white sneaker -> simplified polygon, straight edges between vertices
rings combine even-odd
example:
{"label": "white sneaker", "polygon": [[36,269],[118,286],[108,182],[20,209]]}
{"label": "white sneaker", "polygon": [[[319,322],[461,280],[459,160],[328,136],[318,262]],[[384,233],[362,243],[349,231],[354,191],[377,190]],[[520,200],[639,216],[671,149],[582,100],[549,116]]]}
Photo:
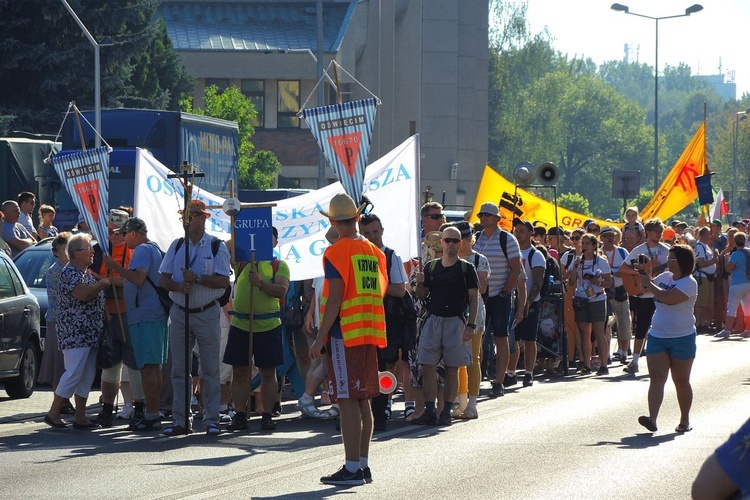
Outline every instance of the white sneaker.
{"label": "white sneaker", "polygon": [[117,412],[116,419],[120,419],[127,420],[131,419],[134,413],[134,408],[132,403],[125,403],[122,408],[120,412]]}
{"label": "white sneaker", "polygon": [[725,329],[717,333],[712,337],[717,338],[719,338],[726,339],[730,337],[731,333],[731,332]]}

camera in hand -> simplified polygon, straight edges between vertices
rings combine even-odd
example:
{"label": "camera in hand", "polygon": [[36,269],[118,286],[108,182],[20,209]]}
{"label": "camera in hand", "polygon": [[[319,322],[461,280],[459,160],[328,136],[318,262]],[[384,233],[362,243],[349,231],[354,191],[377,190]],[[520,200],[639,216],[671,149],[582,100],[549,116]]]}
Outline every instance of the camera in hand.
{"label": "camera in hand", "polygon": [[647,256],[644,254],[642,254],[638,256],[638,263],[641,264],[647,264],[648,260]]}
{"label": "camera in hand", "polygon": [[592,279],[596,277],[594,274],[589,273],[585,273],[583,276],[583,278],[588,280]]}

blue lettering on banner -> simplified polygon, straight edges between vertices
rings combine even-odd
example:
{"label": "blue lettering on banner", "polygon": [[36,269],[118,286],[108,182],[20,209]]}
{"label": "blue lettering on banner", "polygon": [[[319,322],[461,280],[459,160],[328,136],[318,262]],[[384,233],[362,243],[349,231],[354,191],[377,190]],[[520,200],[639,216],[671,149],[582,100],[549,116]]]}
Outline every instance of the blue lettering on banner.
{"label": "blue lettering on banner", "polygon": [[402,163],[398,169],[390,168],[386,169],[382,174],[375,178],[371,179],[369,183],[365,184],[363,193],[374,191],[393,183],[411,179],[411,176]]}

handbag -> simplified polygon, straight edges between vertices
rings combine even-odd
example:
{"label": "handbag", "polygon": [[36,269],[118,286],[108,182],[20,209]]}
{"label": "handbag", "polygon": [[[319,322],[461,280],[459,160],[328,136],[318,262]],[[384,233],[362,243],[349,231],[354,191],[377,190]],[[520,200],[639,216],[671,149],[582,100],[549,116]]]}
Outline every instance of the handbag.
{"label": "handbag", "polygon": [[578,310],[585,309],[589,301],[588,298],[576,297],[575,295],[573,298],[573,305],[574,309]]}
{"label": "handbag", "polygon": [[613,298],[615,301],[622,302],[628,300],[628,294],[623,284],[614,288],[614,294]]}
{"label": "handbag", "polygon": [[97,368],[104,369],[110,368],[120,363],[123,359],[123,343],[117,336],[116,326],[105,318],[104,323],[103,333],[101,337],[97,354]]}

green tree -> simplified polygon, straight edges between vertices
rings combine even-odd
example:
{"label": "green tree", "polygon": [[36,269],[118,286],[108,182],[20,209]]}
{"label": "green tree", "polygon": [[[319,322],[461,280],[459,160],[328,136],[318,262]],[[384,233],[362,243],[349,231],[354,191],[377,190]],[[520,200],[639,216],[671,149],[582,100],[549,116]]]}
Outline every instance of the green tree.
{"label": "green tree", "polygon": [[251,139],[255,131],[252,124],[257,115],[255,108],[251,100],[247,97],[236,87],[230,87],[220,93],[216,86],[210,86],[205,91],[205,109],[193,108],[192,98],[184,99],[181,104],[184,111],[238,122],[238,176],[240,189],[268,189],[272,187],[276,177],[281,171],[281,164],[271,151],[258,151],[254,153],[254,146]]}
{"label": "green tree", "polygon": [[591,215],[589,206],[589,202],[585,197],[578,193],[565,193],[558,196],[558,204],[559,206],[583,215],[589,216]]}
{"label": "green tree", "polygon": [[[80,109],[94,109],[94,49],[62,3],[43,0],[0,0],[0,89],[0,115],[15,115],[12,129],[55,134],[59,128],[62,114],[70,101],[75,101]],[[159,0],[123,0],[115,2],[103,0],[70,0],[71,6],[100,45],[102,107],[136,106],[149,108],[177,110],[181,99],[192,91],[193,84],[173,49],[163,22],[153,19]]]}

